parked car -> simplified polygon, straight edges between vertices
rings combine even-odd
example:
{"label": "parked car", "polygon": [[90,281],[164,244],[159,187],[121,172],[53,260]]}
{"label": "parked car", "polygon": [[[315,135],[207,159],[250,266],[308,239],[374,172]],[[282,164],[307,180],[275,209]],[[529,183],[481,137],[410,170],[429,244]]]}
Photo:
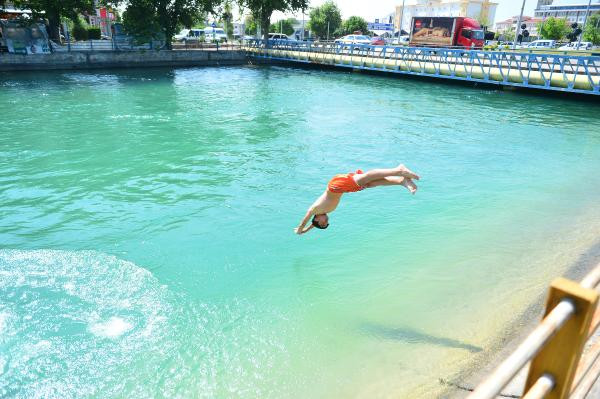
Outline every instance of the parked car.
{"label": "parked car", "polygon": [[398,39],[398,44],[408,46],[410,41],[410,36],[408,35],[401,35]]}
{"label": "parked car", "polygon": [[270,40],[289,40],[289,37],[286,35],[282,33],[269,33],[268,38]]}
{"label": "parked car", "polygon": [[524,48],[531,49],[551,49],[555,47],[556,40],[535,40],[524,47]]}
{"label": "parked car", "polygon": [[572,42],[560,47],[559,46],[558,50],[591,50],[593,46],[594,45],[590,42],[580,42],[579,47],[577,42]]}
{"label": "parked car", "polygon": [[[191,43],[200,42],[205,40],[205,34],[203,29],[185,29],[179,34],[174,36],[175,41],[180,41],[184,43]],[[185,36],[180,36],[185,30]]]}
{"label": "parked car", "polygon": [[214,27],[208,27],[204,29],[204,33],[205,41],[208,42],[227,42],[227,36],[223,28]]}
{"label": "parked car", "polygon": [[187,37],[190,30],[191,29],[182,29],[179,33],[173,36],[173,40],[176,41],[181,41],[186,37]]}
{"label": "parked car", "polygon": [[368,36],[362,35],[346,35],[346,36],[336,39],[335,42],[337,44],[371,44],[371,41]]}
{"label": "parked car", "polygon": [[371,40],[370,44],[373,45],[385,45],[385,41],[383,37],[373,37]]}

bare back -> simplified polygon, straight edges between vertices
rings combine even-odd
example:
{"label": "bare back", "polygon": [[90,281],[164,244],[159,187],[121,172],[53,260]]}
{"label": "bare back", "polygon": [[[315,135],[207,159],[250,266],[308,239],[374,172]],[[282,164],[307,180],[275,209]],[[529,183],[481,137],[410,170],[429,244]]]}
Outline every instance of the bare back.
{"label": "bare back", "polygon": [[342,193],[333,193],[327,190],[311,205],[312,213],[317,214],[325,214],[334,211],[337,207],[341,199]]}

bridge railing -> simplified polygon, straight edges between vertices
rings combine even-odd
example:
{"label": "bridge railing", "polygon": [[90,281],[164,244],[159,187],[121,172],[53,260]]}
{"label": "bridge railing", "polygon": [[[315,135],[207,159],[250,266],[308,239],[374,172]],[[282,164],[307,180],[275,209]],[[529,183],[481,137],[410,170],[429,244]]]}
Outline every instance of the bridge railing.
{"label": "bridge railing", "polygon": [[590,346],[582,357],[585,344],[594,334],[600,324],[600,312],[598,308],[600,264],[579,283],[562,278],[554,280],[550,288],[543,320],[513,352],[469,395],[467,399],[488,399],[495,398],[523,367],[530,362],[527,378],[522,398],[531,399],[537,398],[584,399],[600,375],[600,342]]}
{"label": "bridge railing", "polygon": [[476,81],[488,83],[560,90],[596,94],[600,94],[600,56],[535,53],[512,51],[488,51],[459,48],[437,48],[337,43],[323,43],[307,41],[279,40],[262,40],[256,39],[247,41],[245,45],[256,56],[268,58],[280,58],[302,62],[330,63],[357,68],[388,71]]}

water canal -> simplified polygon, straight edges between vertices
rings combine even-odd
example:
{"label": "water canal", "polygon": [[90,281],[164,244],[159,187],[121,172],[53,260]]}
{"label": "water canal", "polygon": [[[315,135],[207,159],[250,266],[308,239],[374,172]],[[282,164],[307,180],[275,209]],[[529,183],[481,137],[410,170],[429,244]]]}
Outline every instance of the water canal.
{"label": "water canal", "polygon": [[[391,78],[274,67],[230,67],[0,74],[0,107],[3,111],[0,139],[0,397],[156,397],[257,398],[436,397],[442,388],[437,379],[451,379],[488,351],[510,323],[541,293],[552,278],[562,273],[600,238],[600,107],[594,104]],[[348,195],[331,218],[329,229],[297,237],[292,230],[332,175],[358,169],[393,166],[402,161],[422,175],[419,192],[413,197],[398,187],[378,188]]]}

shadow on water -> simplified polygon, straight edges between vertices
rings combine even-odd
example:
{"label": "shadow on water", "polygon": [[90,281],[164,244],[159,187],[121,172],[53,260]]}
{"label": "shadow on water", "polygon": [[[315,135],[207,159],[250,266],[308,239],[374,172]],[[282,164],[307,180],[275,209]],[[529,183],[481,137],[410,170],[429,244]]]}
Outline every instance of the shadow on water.
{"label": "shadow on water", "polygon": [[421,343],[458,349],[463,349],[473,353],[482,351],[483,348],[454,339],[450,338],[435,336],[411,328],[403,327],[393,327],[372,323],[360,323],[357,329],[363,334],[380,339],[393,340],[400,341],[413,344],[417,344]]}

